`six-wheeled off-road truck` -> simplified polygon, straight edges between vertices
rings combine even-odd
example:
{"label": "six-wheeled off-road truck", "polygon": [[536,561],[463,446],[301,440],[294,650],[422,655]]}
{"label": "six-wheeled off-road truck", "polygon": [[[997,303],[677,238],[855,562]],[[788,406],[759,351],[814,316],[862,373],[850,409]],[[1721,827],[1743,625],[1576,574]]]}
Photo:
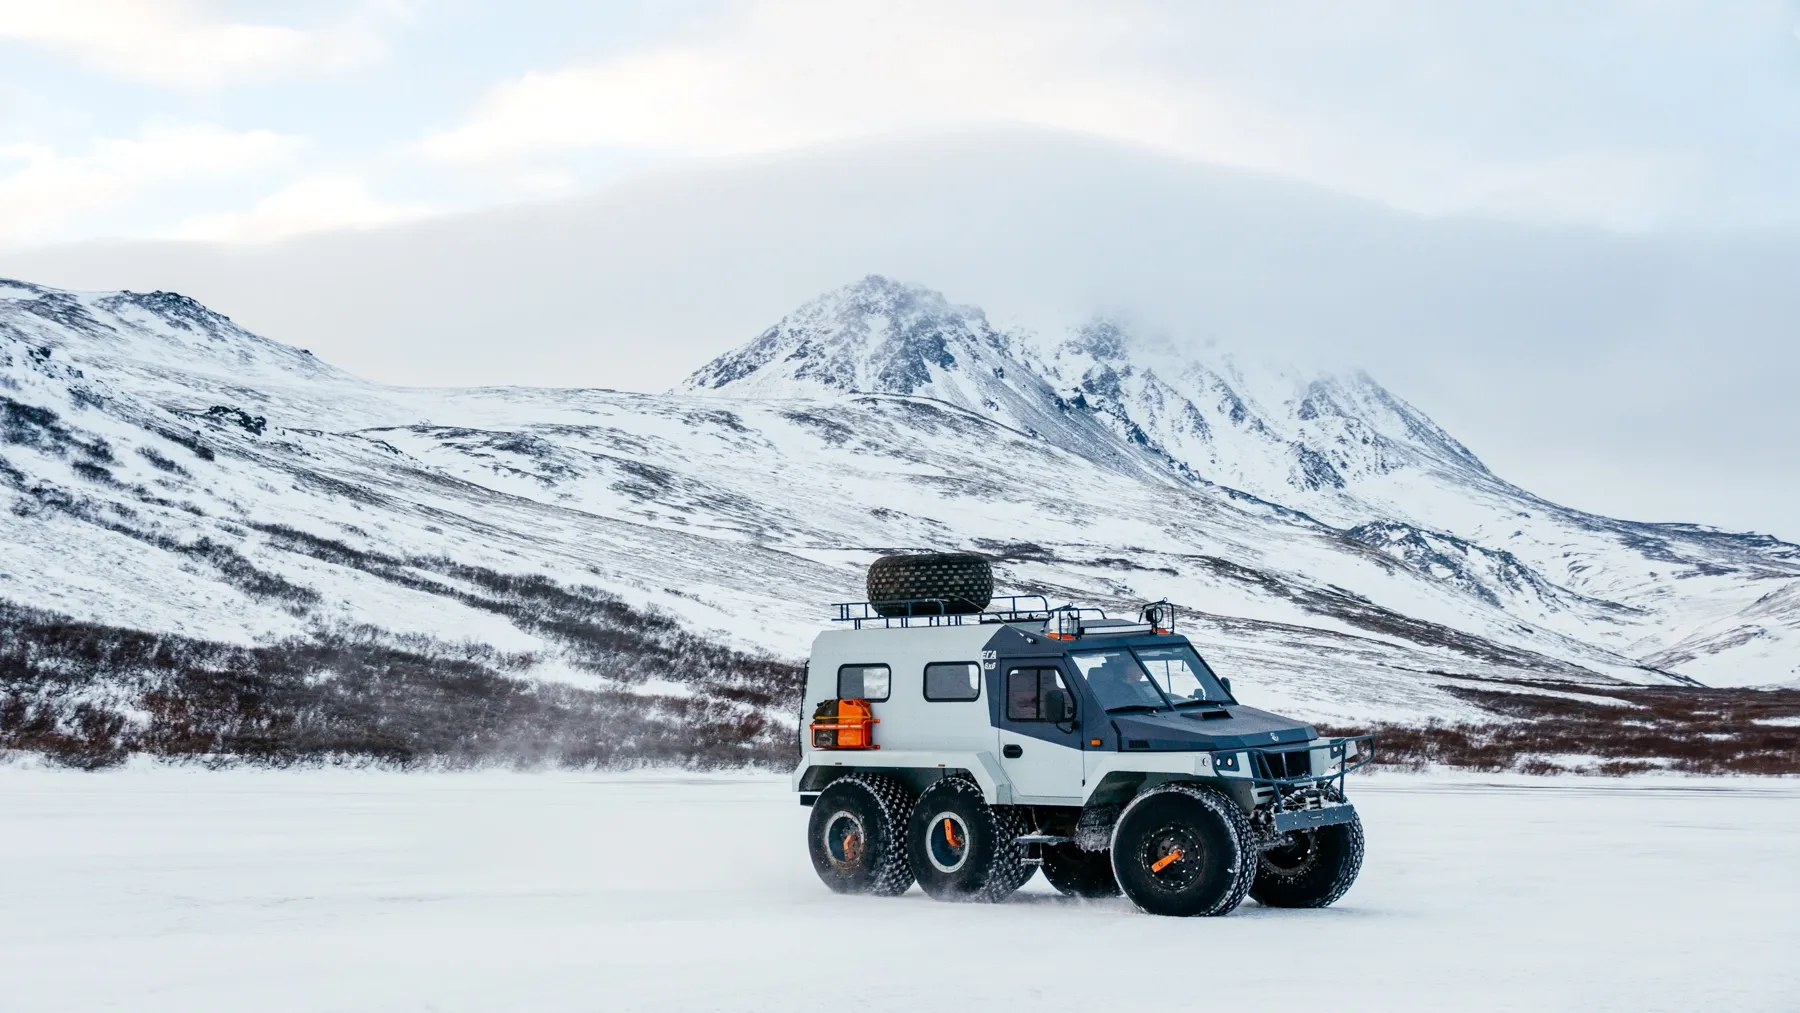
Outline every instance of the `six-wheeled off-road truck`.
{"label": "six-wheeled off-road truck", "polygon": [[1323,907],[1342,897],[1360,871],[1365,840],[1356,812],[1344,797],[1344,776],[1371,758],[1370,737],[1324,739],[1305,724],[1243,705],[1173,625],[1174,609],[1160,602],[1131,619],[1108,618],[1100,609],[1054,608],[1038,596],[993,599],[979,586],[988,566],[979,556],[914,556],[883,559],[876,570],[901,568],[900,595],[871,577],[871,601],[836,606],[841,627],[818,635],[807,668],[800,761],[792,782],[810,813],[807,846],[825,885],[840,892],[898,895],[915,883],[939,900],[997,901],[1022,886],[1040,867],[1057,891],[1082,898],[1124,894],[1146,912],[1171,915],[1226,915],[1248,895],[1271,907]]}

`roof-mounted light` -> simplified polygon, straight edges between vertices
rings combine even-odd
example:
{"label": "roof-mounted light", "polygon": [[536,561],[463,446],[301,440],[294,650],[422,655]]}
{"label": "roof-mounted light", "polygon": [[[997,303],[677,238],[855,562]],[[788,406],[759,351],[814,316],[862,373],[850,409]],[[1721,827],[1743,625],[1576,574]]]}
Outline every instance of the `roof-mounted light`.
{"label": "roof-mounted light", "polygon": [[1165,598],[1145,606],[1140,613],[1141,620],[1150,626],[1156,635],[1168,635],[1174,633],[1176,607]]}
{"label": "roof-mounted light", "polygon": [[1054,630],[1046,630],[1046,636],[1052,639],[1063,640],[1073,640],[1079,637],[1082,627],[1080,613],[1074,610],[1066,608],[1055,611],[1054,616]]}

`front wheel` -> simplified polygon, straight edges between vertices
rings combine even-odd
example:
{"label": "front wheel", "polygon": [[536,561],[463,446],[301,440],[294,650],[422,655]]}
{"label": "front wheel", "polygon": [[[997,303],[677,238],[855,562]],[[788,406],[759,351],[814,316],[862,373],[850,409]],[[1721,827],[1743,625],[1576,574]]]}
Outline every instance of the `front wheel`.
{"label": "front wheel", "polygon": [[1349,822],[1315,829],[1290,832],[1284,845],[1263,852],[1250,895],[1264,906],[1291,908],[1323,908],[1338,900],[1350,887],[1358,876],[1364,855],[1364,834],[1359,819],[1353,816]]}
{"label": "front wheel", "polygon": [[1243,901],[1257,869],[1254,853],[1249,850],[1250,828],[1243,811],[1229,798],[1213,788],[1187,783],[1168,783],[1140,794],[1124,810],[1114,828],[1111,851],[1112,870],[1125,895],[1147,913],[1176,916],[1217,916],[1229,913]]}

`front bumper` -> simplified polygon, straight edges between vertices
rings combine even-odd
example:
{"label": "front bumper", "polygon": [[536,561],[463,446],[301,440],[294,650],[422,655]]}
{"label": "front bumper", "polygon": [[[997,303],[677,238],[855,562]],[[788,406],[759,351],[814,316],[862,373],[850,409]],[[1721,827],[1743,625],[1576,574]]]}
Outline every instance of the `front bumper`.
{"label": "front bumper", "polygon": [[1271,826],[1276,833],[1315,829],[1350,822],[1356,818],[1354,807],[1346,802],[1320,808],[1283,811],[1278,810],[1271,813]]}

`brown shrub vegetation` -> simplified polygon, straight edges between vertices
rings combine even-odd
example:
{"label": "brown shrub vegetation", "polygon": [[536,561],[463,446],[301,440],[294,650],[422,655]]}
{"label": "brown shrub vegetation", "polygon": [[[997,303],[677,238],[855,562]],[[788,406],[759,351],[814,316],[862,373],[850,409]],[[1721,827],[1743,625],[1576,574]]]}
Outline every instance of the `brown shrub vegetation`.
{"label": "brown shrub vegetation", "polygon": [[[1761,724],[1766,720],[1800,717],[1800,691],[1674,687],[1599,687],[1494,682],[1512,689],[1453,686],[1450,691],[1496,717],[1487,721],[1409,725],[1377,723],[1361,728],[1317,726],[1323,734],[1376,734],[1376,765],[1406,768],[1441,765],[1487,771],[1516,770],[1527,773],[1561,773],[1570,769],[1568,757],[1589,758],[1576,769],[1616,776],[1659,769],[1705,774],[1800,774],[1800,727]],[[1543,690],[1564,691],[1586,699],[1546,695]]]}
{"label": "brown shrub vegetation", "polygon": [[0,602],[0,749],[32,751],[69,765],[92,769],[119,763],[132,754],[276,765],[364,757],[405,766],[423,763],[605,766],[651,763],[704,767],[786,764],[796,749],[793,726],[771,716],[769,704],[798,706],[800,671],[794,666],[718,648],[683,656],[680,644],[637,643],[662,668],[686,668],[696,691],[693,696],[653,696],[519,680],[502,673],[510,660],[413,637],[402,643],[358,631],[252,648],[97,625]]}

